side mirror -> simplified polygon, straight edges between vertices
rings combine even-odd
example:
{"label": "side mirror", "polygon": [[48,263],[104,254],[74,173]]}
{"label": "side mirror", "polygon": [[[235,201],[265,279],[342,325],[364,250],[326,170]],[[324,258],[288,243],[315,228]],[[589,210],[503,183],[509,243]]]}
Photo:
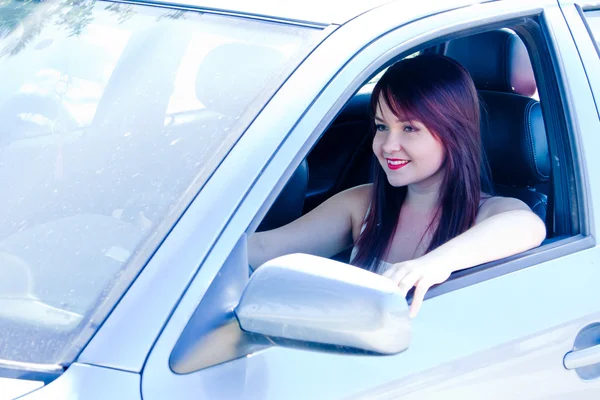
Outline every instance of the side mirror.
{"label": "side mirror", "polygon": [[251,277],[235,310],[242,330],[272,337],[319,344],[347,347],[382,354],[396,354],[408,348],[412,333],[406,300],[392,281],[380,275],[352,266],[320,257],[302,254],[294,254],[273,259],[260,267]]}

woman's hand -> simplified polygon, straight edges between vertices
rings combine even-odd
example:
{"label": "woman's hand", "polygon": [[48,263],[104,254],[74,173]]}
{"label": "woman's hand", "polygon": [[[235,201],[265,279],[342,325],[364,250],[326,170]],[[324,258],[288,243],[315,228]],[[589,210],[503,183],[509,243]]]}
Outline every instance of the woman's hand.
{"label": "woman's hand", "polygon": [[431,264],[424,263],[418,259],[394,264],[382,275],[389,278],[397,284],[405,297],[412,287],[416,288],[414,294],[410,311],[410,317],[414,318],[417,314],[424,300],[425,294],[433,285],[441,283],[447,280],[450,276],[452,270],[441,265]]}

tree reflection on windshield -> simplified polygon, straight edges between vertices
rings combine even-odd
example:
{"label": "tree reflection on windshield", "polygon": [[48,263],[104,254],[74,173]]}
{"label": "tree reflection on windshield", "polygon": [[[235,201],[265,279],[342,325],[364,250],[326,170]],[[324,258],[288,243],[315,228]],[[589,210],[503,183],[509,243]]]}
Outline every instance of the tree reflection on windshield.
{"label": "tree reflection on windshield", "polygon": [[[69,37],[81,35],[84,30],[94,19],[92,11],[96,5],[96,1],[85,0],[51,1],[29,0],[0,0],[0,38],[6,38],[12,35],[0,52],[0,57],[13,56],[19,53],[34,39],[39,35],[47,24],[52,22],[66,30]],[[104,8],[115,15],[119,24],[122,24],[130,19],[135,13],[132,5],[115,3],[111,3]],[[168,10],[156,18],[157,22],[163,19],[184,19],[186,14],[184,10]]]}

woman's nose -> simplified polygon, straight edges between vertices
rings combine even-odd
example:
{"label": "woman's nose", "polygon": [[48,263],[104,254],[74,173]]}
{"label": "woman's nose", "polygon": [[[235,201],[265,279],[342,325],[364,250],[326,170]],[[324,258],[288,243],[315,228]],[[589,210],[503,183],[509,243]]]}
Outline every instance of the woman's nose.
{"label": "woman's nose", "polygon": [[391,131],[387,136],[385,141],[382,146],[382,149],[386,154],[390,154],[398,152],[402,150],[402,145],[400,135]]}

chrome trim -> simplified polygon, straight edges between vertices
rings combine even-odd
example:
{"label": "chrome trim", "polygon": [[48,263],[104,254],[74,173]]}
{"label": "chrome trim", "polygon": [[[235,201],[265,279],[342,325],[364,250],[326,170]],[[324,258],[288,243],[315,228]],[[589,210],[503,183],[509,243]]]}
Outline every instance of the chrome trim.
{"label": "chrome trim", "polygon": [[280,18],[258,14],[247,13],[243,12],[220,9],[184,4],[176,2],[144,0],[117,0],[119,1],[106,0],[110,2],[137,5],[165,8],[177,9],[187,11],[191,11],[221,15],[254,19],[268,22],[281,23],[289,25],[300,26],[309,28],[324,29],[331,25],[336,26],[339,25],[299,20]]}
{"label": "chrome trim", "polygon": [[25,370],[33,372],[52,373],[60,373],[64,372],[64,367],[58,364],[41,364],[21,362],[16,361],[6,360],[0,359],[0,368],[14,369]]}
{"label": "chrome trim", "polygon": [[600,6],[600,1],[596,0],[588,0],[586,1],[575,1],[575,4],[581,6],[584,10],[588,11],[589,10],[598,9]]}
{"label": "chrome trim", "polygon": [[600,364],[600,345],[596,345],[591,347],[579,350],[572,351],[566,354],[564,358],[564,365],[566,369],[570,370],[588,367],[596,364]]}

